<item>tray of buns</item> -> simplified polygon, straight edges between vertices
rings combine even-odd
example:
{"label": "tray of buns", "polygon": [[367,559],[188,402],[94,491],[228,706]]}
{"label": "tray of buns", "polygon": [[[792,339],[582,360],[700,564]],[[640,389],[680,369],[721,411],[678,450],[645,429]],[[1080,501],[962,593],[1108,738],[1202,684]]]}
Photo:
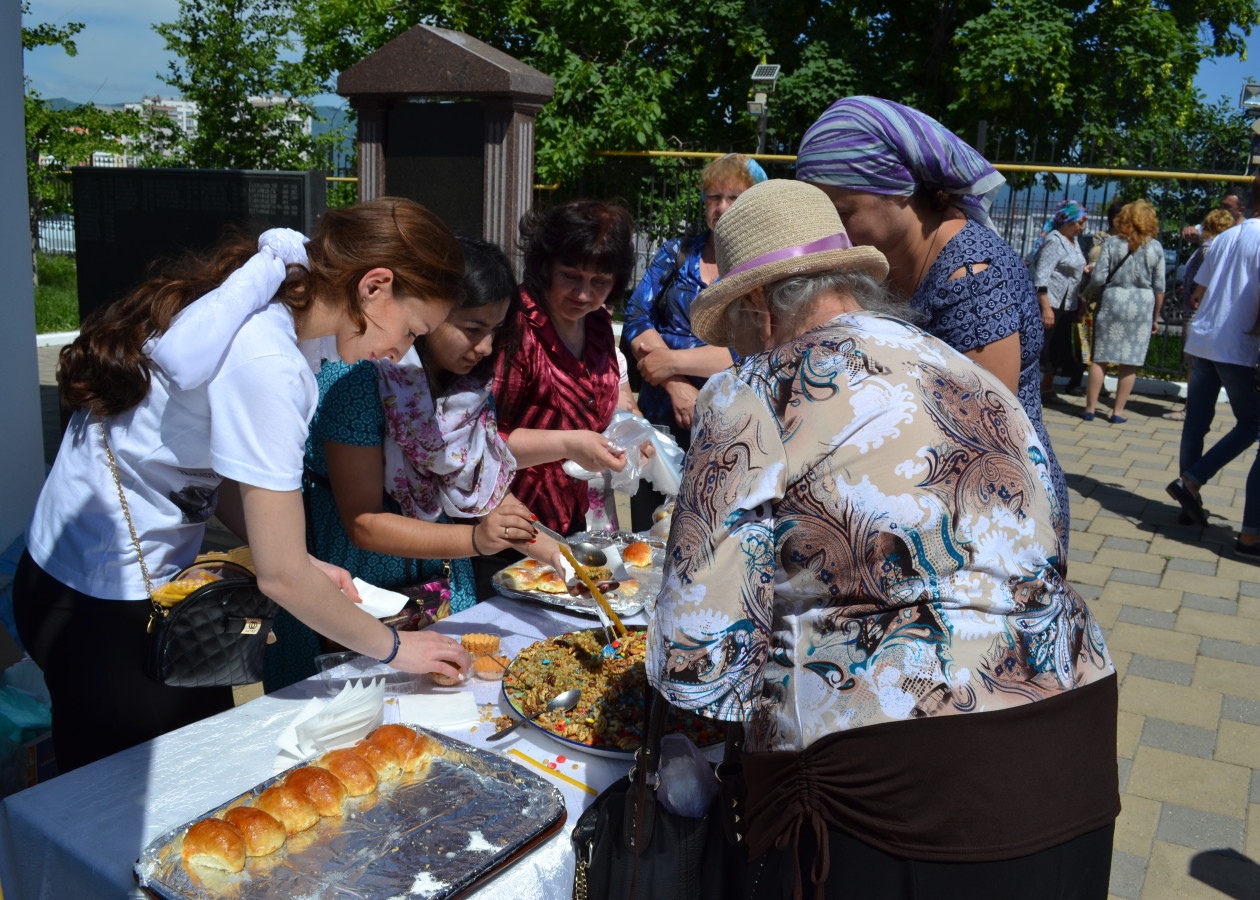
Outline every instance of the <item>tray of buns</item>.
{"label": "tray of buns", "polygon": [[171,900],[326,898],[448,900],[465,894],[563,827],[566,814],[563,798],[552,783],[500,756],[413,725],[384,725],[353,747],[336,750],[287,770],[151,842],[133,867],[138,884],[151,896]]}
{"label": "tray of buns", "polygon": [[[615,548],[624,568],[615,572],[609,569],[588,569],[601,591],[619,616],[633,615],[653,602],[661,586],[665,541],[648,535],[621,531],[589,531],[570,536],[573,542],[586,542],[602,549]],[[597,615],[597,603],[586,586],[576,575],[568,578],[551,567],[529,558],[495,572],[492,582],[497,591],[507,597],[559,607],[582,614]]]}

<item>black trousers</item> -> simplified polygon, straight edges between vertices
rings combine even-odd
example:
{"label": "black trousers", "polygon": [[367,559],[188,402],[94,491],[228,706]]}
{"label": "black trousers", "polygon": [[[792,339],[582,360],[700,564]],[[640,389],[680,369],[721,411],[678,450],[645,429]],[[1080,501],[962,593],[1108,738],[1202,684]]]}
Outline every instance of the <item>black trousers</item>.
{"label": "black trousers", "polygon": [[43,571],[25,552],[14,577],[14,613],[20,640],[43,672],[52,701],[53,743],[59,771],[63,773],[233,707],[232,688],[173,688],[157,683],[143,674],[142,661],[146,646],[146,628],[151,607],[147,601],[117,601],[94,598],[71,589]]}
{"label": "black trousers", "polygon": [[[914,861],[887,854],[837,830],[829,830],[830,873],[823,896],[829,900],[986,900],[990,898],[1018,898],[1022,900],[1105,900],[1108,895],[1114,825],[1109,825],[1046,850],[1004,861],[947,863]],[[750,900],[785,900],[792,897],[796,874],[790,852],[772,849],[760,859],[746,862]],[[801,829],[800,868],[804,899],[811,900],[815,895],[808,875],[815,855],[811,830]],[[1006,812],[1012,815],[1023,814],[1016,806]]]}

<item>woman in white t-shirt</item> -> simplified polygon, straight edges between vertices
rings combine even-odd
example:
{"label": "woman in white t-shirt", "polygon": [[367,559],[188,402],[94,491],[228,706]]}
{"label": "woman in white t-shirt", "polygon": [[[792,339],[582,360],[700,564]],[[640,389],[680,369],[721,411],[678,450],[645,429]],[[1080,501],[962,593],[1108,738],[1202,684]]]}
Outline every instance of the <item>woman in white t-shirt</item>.
{"label": "woman in white t-shirt", "polygon": [[[325,213],[312,238],[277,228],[254,241],[230,241],[205,258],[186,258],[163,277],[147,282],[85,322],[79,337],[62,352],[58,376],[63,403],[75,410],[36,509],[14,584],[15,615],[21,640],[44,673],[54,705],[54,747],[61,770],[74,768],[232,706],[230,688],[170,688],[147,679],[141,668],[149,606],[143,577],[105,451],[106,435],[153,584],[162,585],[192,561],[201,546],[205,522],[214,514],[251,546],[261,590],[302,621],[337,642],[402,670],[456,675],[470,664],[459,643],[433,632],[397,633],[357,607],[347,572],[307,556],[300,486],[307,429],[319,392],[299,340],[361,334],[374,356],[398,360],[416,338],[441,325],[461,292],[462,254],[451,232],[426,209],[408,200],[385,198]],[[509,529],[522,543],[533,537],[532,524],[524,518]]]}

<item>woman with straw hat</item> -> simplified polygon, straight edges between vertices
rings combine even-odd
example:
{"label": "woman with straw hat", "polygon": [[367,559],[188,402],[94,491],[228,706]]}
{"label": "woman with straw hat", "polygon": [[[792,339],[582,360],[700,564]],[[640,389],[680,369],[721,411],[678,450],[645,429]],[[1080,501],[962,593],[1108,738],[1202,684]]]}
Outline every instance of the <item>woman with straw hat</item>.
{"label": "woman with straw hat", "polygon": [[755,897],[921,898],[1018,896],[1026,898],[1106,897],[1118,793],[1115,762],[1116,678],[1100,629],[1086,605],[1053,565],[1055,508],[1043,445],[1017,400],[998,378],[939,340],[885,313],[886,257],[871,246],[853,246],[828,196],[803,182],[771,180],[745,191],[714,228],[720,279],[693,304],[694,331],[709,344],[734,347],[744,358],[738,366],[711,377],[701,394],[668,546],[663,585],[649,624],[648,677],[667,702],[745,725],[736,826],[750,852],[744,895]]}

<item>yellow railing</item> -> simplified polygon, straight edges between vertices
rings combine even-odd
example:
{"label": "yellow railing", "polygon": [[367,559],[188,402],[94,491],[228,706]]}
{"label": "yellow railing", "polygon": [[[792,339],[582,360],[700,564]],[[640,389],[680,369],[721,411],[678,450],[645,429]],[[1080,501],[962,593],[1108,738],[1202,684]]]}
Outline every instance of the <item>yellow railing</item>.
{"label": "yellow railing", "polygon": [[[1016,173],[1048,173],[1113,178],[1173,179],[1194,181],[1250,183],[1254,177],[1247,175],[1121,168],[1065,166],[1046,164],[993,163],[994,168],[1001,172]],[[700,159],[712,159],[724,156],[724,152],[694,151],[599,151],[598,156],[613,157]],[[796,155],[770,154],[754,154],[748,156],[759,161],[792,163],[797,159]],[[358,177],[327,176],[326,180],[332,182],[358,182]],[[560,181],[553,184],[533,184],[533,190],[557,190],[560,186]]]}

